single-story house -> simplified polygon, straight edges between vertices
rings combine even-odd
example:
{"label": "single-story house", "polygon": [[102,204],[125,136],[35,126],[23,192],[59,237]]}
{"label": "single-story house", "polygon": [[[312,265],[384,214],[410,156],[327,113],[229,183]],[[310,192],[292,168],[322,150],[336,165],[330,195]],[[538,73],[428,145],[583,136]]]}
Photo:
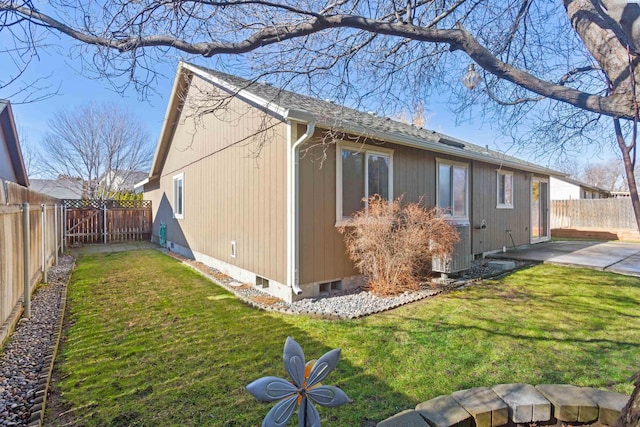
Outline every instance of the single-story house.
{"label": "single-story house", "polygon": [[25,187],[29,187],[29,180],[21,151],[17,133],[12,109],[9,101],[0,99],[0,204],[5,204],[7,201],[7,195],[6,182],[13,182]]}
{"label": "single-story house", "polygon": [[447,210],[449,218],[456,223],[461,236],[453,261],[464,267],[475,256],[549,239],[549,177],[561,173],[426,129],[252,81],[182,62],[178,69],[149,177],[137,185],[144,187],[145,199],[152,199],[155,239],[162,233],[170,249],[218,269],[243,282],[254,284],[285,300],[314,296],[333,289],[344,289],[361,284],[361,278],[345,254],[345,245],[337,227],[348,223],[351,214],[364,206],[362,199],[377,193],[390,200],[403,195],[405,201],[422,201],[428,207],[438,206]]}
{"label": "single-story house", "polygon": [[587,199],[598,199],[611,197],[611,193],[607,190],[583,182],[566,176],[550,176],[550,196],[551,200],[564,200]]}

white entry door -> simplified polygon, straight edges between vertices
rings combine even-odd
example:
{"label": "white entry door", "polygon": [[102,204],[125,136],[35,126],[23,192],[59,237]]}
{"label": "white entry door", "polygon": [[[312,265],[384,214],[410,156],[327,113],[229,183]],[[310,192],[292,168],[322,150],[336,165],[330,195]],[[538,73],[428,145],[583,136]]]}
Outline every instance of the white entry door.
{"label": "white entry door", "polygon": [[531,187],[531,242],[536,242],[549,240],[550,236],[549,223],[549,184],[547,180],[539,178],[533,177]]}

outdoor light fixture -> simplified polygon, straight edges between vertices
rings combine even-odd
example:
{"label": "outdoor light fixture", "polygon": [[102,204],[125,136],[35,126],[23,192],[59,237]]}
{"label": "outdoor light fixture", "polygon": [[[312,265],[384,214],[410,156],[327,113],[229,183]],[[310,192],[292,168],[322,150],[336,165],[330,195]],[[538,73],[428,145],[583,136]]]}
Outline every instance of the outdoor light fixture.
{"label": "outdoor light fixture", "polygon": [[477,86],[478,86],[482,79],[480,75],[475,71],[475,64],[472,63],[468,65],[468,70],[462,78],[462,82],[469,90],[473,90]]}

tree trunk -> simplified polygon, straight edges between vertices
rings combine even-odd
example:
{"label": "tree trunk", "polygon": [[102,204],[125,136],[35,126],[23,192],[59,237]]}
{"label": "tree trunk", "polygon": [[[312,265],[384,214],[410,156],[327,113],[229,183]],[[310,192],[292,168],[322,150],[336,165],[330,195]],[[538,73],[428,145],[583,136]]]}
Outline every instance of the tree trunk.
{"label": "tree trunk", "polygon": [[640,199],[638,194],[638,190],[635,177],[634,167],[634,163],[630,157],[630,154],[628,150],[622,150],[624,164],[629,191],[638,229],[640,232]]}
{"label": "tree trunk", "polygon": [[614,127],[617,143],[622,154],[630,196],[638,230],[640,231],[640,199],[638,194],[638,190],[635,177],[636,151],[636,130],[634,127],[631,144],[627,146],[622,132],[619,119],[614,119]]}
{"label": "tree trunk", "polygon": [[[636,94],[636,86],[640,85],[640,69],[635,48],[637,44],[634,39],[640,24],[640,8],[636,5],[632,5],[624,1],[624,7],[620,6],[617,1],[609,0],[602,1],[588,0],[562,0],[573,28],[579,36],[593,57],[601,67],[610,85],[609,89],[612,94],[620,94],[625,96],[635,112],[634,116],[637,124],[638,118],[638,100]],[[640,232],[640,204],[634,170],[635,163],[636,135],[635,128],[631,143],[627,145],[621,130],[619,119],[614,117],[614,125],[617,142],[623,157],[626,175],[637,226]]]}
{"label": "tree trunk", "polygon": [[635,388],[631,395],[630,399],[627,404],[623,409],[620,416],[615,425],[615,427],[640,427],[640,371],[635,376]]}

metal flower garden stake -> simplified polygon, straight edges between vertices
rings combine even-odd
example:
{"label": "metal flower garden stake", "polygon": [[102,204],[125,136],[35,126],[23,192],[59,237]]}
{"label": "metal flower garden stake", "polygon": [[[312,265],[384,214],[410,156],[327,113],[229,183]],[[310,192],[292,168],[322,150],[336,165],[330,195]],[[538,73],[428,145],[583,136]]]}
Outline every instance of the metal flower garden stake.
{"label": "metal flower garden stake", "polygon": [[327,407],[336,407],[347,403],[349,399],[342,390],[334,386],[325,386],[320,383],[336,366],[340,356],[340,349],[334,349],[324,354],[320,359],[306,363],[303,351],[299,344],[289,336],[285,343],[283,356],[285,368],[292,381],[272,376],[264,377],[250,383],[246,388],[258,400],[268,402],[280,400],[267,414],[262,424],[263,427],[275,427],[287,425],[297,406],[301,406],[298,415],[298,421],[299,427],[320,427],[320,416],[312,402]]}

